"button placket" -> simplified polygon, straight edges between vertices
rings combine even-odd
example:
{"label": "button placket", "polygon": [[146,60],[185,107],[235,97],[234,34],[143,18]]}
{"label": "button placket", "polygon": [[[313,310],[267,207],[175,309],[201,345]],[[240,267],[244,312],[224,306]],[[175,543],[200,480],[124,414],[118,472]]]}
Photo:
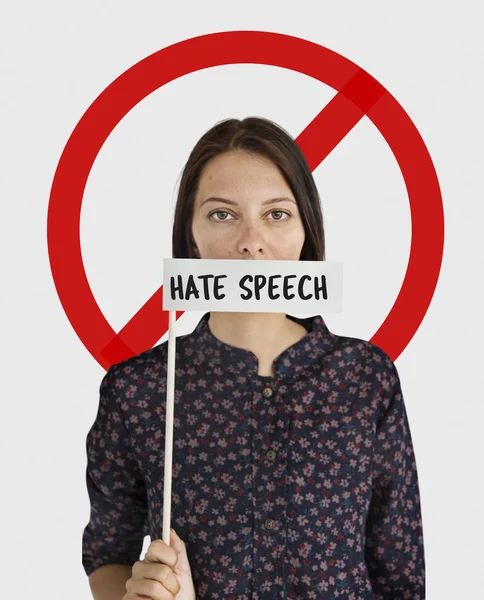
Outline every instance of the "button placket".
{"label": "button placket", "polygon": [[[275,529],[277,525],[277,520],[273,518],[265,518],[262,522],[263,528],[267,531],[271,531]],[[264,382],[261,393],[263,397],[268,399],[274,396],[274,391],[272,387],[268,384]],[[272,463],[274,462],[277,456],[277,452],[270,447],[265,454],[265,458]],[[271,440],[267,439],[267,445],[271,445]],[[269,470],[273,468],[272,464],[269,468]]]}

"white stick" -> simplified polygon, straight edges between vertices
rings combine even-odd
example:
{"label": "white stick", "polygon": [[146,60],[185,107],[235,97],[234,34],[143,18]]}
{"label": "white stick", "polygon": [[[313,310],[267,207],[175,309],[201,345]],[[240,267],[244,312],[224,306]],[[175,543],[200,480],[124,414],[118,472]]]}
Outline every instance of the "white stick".
{"label": "white stick", "polygon": [[176,333],[175,329],[176,319],[176,310],[169,310],[169,317],[168,355],[167,368],[166,410],[165,443],[164,484],[163,517],[163,541],[170,546],[171,497],[172,487],[172,467],[173,445],[174,409],[175,366],[176,346]]}

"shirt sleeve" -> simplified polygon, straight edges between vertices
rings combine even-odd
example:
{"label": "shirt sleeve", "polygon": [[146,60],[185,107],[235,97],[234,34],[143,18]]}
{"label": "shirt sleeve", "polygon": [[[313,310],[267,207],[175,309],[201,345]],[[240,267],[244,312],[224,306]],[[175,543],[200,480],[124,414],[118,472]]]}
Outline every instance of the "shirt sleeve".
{"label": "shirt sleeve", "polygon": [[108,564],[121,564],[132,565],[140,558],[144,537],[148,535],[147,512],[147,496],[143,478],[135,458],[125,423],[116,401],[116,364],[107,371],[100,385],[100,398],[97,416],[87,436],[86,444],[87,456],[86,482],[90,503],[90,519],[83,532],[82,541],[82,563],[85,571],[88,576],[99,567]]}
{"label": "shirt sleeve", "polygon": [[373,471],[372,494],[366,527],[365,557],[376,600],[425,600],[425,570],[422,523],[417,470],[412,441],[398,373],[393,364],[388,387],[389,391],[384,412],[377,425]]}

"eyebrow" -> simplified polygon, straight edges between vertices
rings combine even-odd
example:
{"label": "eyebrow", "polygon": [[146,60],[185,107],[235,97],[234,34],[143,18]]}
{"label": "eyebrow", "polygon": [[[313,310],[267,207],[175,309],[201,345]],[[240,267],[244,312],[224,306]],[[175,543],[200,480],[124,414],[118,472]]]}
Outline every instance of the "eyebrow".
{"label": "eyebrow", "polygon": [[[201,203],[200,207],[206,203],[211,201],[222,202],[232,205],[237,206],[237,202],[227,199],[219,197],[209,197]],[[262,203],[262,205],[266,205],[279,202],[288,201],[297,204],[295,200],[291,198],[287,197],[279,197],[275,198],[269,199]]]}

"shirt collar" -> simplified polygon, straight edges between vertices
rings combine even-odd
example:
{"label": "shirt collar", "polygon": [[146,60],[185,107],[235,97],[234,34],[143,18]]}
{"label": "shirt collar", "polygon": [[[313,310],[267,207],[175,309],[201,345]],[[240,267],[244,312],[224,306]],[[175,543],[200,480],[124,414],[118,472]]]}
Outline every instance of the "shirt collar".
{"label": "shirt collar", "polygon": [[[258,366],[258,360],[255,354],[250,351],[226,344],[214,336],[208,324],[210,312],[206,312],[190,335],[183,336],[180,340],[185,350],[181,350],[194,368],[202,368],[215,371],[218,369],[224,372],[229,372],[236,376],[241,374],[260,377],[257,372]],[[291,377],[316,362],[321,364],[321,359],[335,343],[337,336],[330,332],[323,319],[320,315],[304,318],[286,315],[290,319],[304,326],[308,332],[304,337],[277,356],[274,361],[275,378],[280,380]]]}

